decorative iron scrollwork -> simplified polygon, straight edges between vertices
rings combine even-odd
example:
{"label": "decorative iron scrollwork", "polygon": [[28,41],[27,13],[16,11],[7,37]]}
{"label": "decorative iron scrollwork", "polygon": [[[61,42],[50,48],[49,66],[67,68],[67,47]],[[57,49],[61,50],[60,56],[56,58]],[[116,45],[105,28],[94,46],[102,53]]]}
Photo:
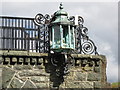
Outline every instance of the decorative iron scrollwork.
{"label": "decorative iron scrollwork", "polygon": [[88,29],[86,27],[82,27],[81,30],[81,35],[83,40],[88,40],[89,37],[87,36],[88,32]]}
{"label": "decorative iron scrollwork", "polygon": [[40,25],[45,23],[45,17],[41,14],[37,14],[35,17],[34,21],[36,25]]}
{"label": "decorative iron scrollwork", "polygon": [[[75,65],[75,61],[73,57],[69,54],[57,54],[57,53],[54,55],[53,56],[50,60],[51,64],[56,68],[56,75],[59,76],[62,74],[64,75],[68,73],[69,73],[69,69],[73,66]],[[60,60],[60,58],[61,58],[61,59]],[[61,70],[62,70],[62,71],[61,72]]]}
{"label": "decorative iron scrollwork", "polygon": [[50,15],[46,14],[45,17],[45,24],[49,24],[50,22]]}
{"label": "decorative iron scrollwork", "polygon": [[50,20],[50,15],[46,14],[45,17],[46,20]]}
{"label": "decorative iron scrollwork", "polygon": [[48,24],[50,21],[50,15],[46,14],[44,17],[42,14],[37,14],[34,19],[35,24],[40,26],[42,24],[43,25],[44,24]]}
{"label": "decorative iron scrollwork", "polygon": [[75,17],[74,16],[70,16],[69,19],[69,20],[73,25],[75,22]]}
{"label": "decorative iron scrollwork", "polygon": [[84,19],[80,16],[78,16],[78,24],[80,25],[84,23]]}
{"label": "decorative iron scrollwork", "polygon": [[78,26],[76,28],[76,42],[77,40],[76,47],[77,51],[82,54],[82,53],[87,54],[94,54],[92,53],[99,54],[97,52],[97,48],[94,43],[91,39],[90,40],[88,34],[87,36],[88,33],[88,29],[87,28],[83,26],[84,20],[81,16],[78,16]]}
{"label": "decorative iron scrollwork", "polygon": [[95,46],[93,42],[91,42],[93,41],[89,39],[89,40],[84,41],[82,44],[82,52],[85,54],[92,54],[94,52],[95,48]]}

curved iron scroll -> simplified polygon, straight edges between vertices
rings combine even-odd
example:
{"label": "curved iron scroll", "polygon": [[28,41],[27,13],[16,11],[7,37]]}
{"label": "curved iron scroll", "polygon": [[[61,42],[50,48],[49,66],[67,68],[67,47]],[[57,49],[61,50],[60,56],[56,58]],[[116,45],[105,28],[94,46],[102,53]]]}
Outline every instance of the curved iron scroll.
{"label": "curved iron scroll", "polygon": [[45,16],[41,14],[37,14],[34,19],[34,23],[38,26],[39,30],[38,34],[39,33],[38,39],[39,37],[40,40],[39,45],[40,51],[38,51],[44,53],[42,52],[47,53],[50,51],[49,48],[49,43],[50,45],[49,40],[49,30],[48,25],[50,21],[50,17],[47,13]]}
{"label": "curved iron scroll", "polygon": [[45,16],[39,13],[39,14],[36,15],[34,19],[35,24],[40,26],[42,24],[48,24],[50,20],[50,16],[47,14]]}
{"label": "curved iron scroll", "polygon": [[97,49],[97,48],[94,43],[89,37],[87,34],[88,34],[88,29],[87,28],[83,26],[84,20],[81,16],[78,16],[78,26],[76,28],[76,33],[75,31],[76,35],[76,48],[79,54],[80,53],[83,54],[81,53],[86,54],[94,54],[92,53],[98,54]]}
{"label": "curved iron scroll", "polygon": [[95,46],[92,40],[89,39],[87,40],[82,43],[82,47],[80,48],[82,48],[82,52],[85,54],[92,54],[94,52],[95,48]]}
{"label": "curved iron scroll", "polygon": [[69,73],[69,69],[73,66],[75,65],[75,61],[73,57],[69,54],[65,54],[55,53],[56,54],[51,54],[50,62],[52,66],[56,69],[55,72],[56,72],[56,76],[65,75]]}

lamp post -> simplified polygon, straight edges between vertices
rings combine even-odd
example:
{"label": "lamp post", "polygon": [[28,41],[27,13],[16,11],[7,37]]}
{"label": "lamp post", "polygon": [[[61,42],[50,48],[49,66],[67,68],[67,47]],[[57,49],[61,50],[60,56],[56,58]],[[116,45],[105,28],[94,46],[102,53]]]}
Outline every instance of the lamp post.
{"label": "lamp post", "polygon": [[[69,69],[70,67],[75,65],[75,61],[71,54],[94,54],[92,53],[98,54],[97,51],[97,49],[94,43],[89,37],[87,34],[88,34],[88,30],[87,28],[83,26],[84,20],[81,16],[77,16],[75,19],[75,16],[72,16],[68,17],[68,13],[66,11],[65,12],[62,4],[61,2],[59,9],[61,10],[56,11],[51,18],[47,13],[44,17],[42,14],[38,14],[36,15],[34,20],[35,24],[39,26],[39,28],[44,28],[43,32],[44,34],[44,49],[49,49],[49,58],[48,63],[49,61],[51,68],[52,66],[52,70],[51,71],[55,74],[50,74],[55,76],[57,80],[58,78],[59,84],[64,81],[63,75],[66,75],[69,71]],[[44,33],[46,32],[47,34]]]}
{"label": "lamp post", "polygon": [[[75,60],[72,58],[71,53],[76,54],[74,53],[81,54],[94,54],[92,53],[98,54],[97,51],[97,49],[94,43],[89,37],[87,34],[88,30],[87,28],[83,26],[84,20],[81,16],[77,16],[75,19],[75,16],[72,16],[68,17],[68,13],[66,11],[65,12],[62,4],[61,2],[59,9],[61,10],[56,11],[51,18],[47,13],[44,17],[42,14],[37,14],[35,17],[34,21],[39,27],[40,28],[44,28],[44,37],[48,37],[46,38],[44,38],[44,45],[48,46],[43,48],[49,48],[49,60],[52,66],[54,66],[55,70],[57,76],[63,75],[67,73],[69,69],[68,67],[74,65],[75,65]],[[49,34],[45,34],[46,31]]]}

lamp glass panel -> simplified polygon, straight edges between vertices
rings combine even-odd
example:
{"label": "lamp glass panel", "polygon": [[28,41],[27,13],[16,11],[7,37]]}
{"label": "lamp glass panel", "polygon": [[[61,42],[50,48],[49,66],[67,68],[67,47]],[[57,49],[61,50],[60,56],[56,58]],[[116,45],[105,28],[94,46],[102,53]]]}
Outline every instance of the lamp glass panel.
{"label": "lamp glass panel", "polygon": [[58,25],[53,27],[54,29],[54,41],[55,43],[53,44],[58,45],[60,45],[60,28]]}

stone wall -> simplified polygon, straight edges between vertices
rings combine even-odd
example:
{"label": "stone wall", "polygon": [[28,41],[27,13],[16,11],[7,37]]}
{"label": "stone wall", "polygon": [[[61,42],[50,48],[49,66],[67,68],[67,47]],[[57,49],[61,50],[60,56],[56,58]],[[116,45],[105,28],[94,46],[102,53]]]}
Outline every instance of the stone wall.
{"label": "stone wall", "polygon": [[[28,52],[16,51],[2,51],[0,54],[1,54],[0,59],[0,77],[3,79],[0,79],[0,87],[3,88],[53,88],[55,84],[57,86],[58,83],[60,89],[61,88],[106,88],[109,86],[107,82],[106,73],[106,60],[105,56],[101,55],[89,55],[73,54],[70,56],[74,57],[75,62],[75,66],[74,66],[71,68],[69,73],[63,76],[63,78],[59,78],[54,75],[54,68],[51,69],[49,62],[48,55],[49,54],[32,53]],[[61,80],[64,80],[60,83],[58,82]]]}
{"label": "stone wall", "polygon": [[70,72],[71,73],[65,76],[63,77],[65,77],[65,81],[64,82],[61,86],[62,89],[62,87],[67,88],[110,88],[110,86],[108,82],[107,84],[106,69],[106,62],[107,64],[105,56],[101,55],[97,56],[93,55],[83,55],[77,54],[79,55],[73,55],[74,59],[75,57],[76,63],[75,67],[71,68]]}

